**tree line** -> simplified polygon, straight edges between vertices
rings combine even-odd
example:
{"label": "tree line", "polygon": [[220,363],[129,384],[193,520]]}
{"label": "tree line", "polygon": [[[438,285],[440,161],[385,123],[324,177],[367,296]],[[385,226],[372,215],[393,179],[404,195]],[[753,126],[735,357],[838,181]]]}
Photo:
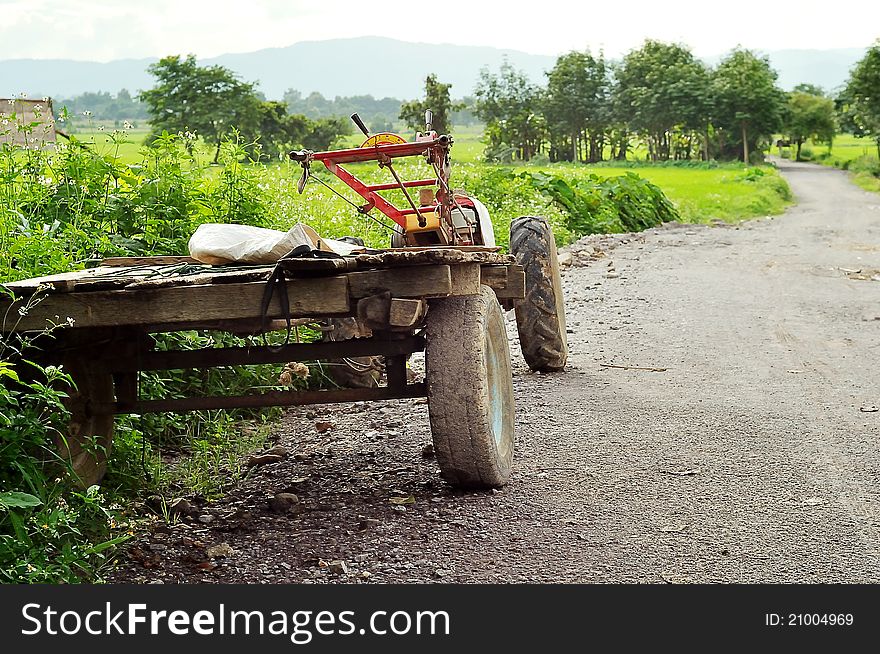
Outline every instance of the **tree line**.
{"label": "tree line", "polygon": [[618,63],[607,62],[602,54],[571,52],[560,56],[547,76],[545,87],[534,83],[507,62],[496,73],[483,68],[475,94],[475,112],[486,124],[487,155],[491,158],[527,161],[541,153],[553,161],[597,162],[607,158],[625,160],[636,142],[645,144],[650,161],[685,159],[738,159],[749,161],[760,156],[773,134],[784,133],[799,148],[808,138],[829,143],[840,128],[861,135],[880,135],[877,105],[880,94],[880,46],[875,45],[853,71],[846,88],[835,101],[814,85],[801,85],[788,94],[777,85],[777,73],[766,58],[746,49],[735,48],[713,69],[695,57],[687,46],[648,40],[641,47],[630,52]]}

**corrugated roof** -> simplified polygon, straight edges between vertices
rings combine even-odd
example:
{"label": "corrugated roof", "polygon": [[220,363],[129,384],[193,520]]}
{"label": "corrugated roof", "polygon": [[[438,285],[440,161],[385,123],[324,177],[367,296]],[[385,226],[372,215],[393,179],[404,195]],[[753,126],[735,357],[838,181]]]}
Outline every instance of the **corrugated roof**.
{"label": "corrugated roof", "polygon": [[40,149],[54,146],[56,139],[55,119],[51,99],[37,100],[18,98],[0,99],[0,146],[7,144],[34,149]]}

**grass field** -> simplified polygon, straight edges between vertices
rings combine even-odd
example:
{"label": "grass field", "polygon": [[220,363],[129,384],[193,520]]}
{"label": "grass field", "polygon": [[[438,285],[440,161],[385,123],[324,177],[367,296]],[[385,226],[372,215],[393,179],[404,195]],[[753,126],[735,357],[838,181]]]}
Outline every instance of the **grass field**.
{"label": "grass field", "polygon": [[[780,192],[779,184],[785,185],[772,169],[767,168],[767,179],[759,179],[743,165],[734,163],[711,168],[688,168],[640,166],[636,169],[609,165],[589,166],[578,164],[542,164],[503,167],[516,171],[541,170],[572,179],[588,177],[592,174],[609,177],[633,172],[659,186],[674,204],[686,222],[706,223],[716,220],[733,221],[781,213],[788,204],[786,192]],[[351,207],[322,187],[311,187],[304,197],[296,194],[291,184],[298,175],[298,167],[283,164],[268,167],[265,183],[274,188],[278,200],[272,222],[281,228],[293,218],[335,231],[339,229],[365,237],[371,241],[380,238],[381,227],[351,215]],[[132,129],[113,138],[113,127],[108,125],[101,129],[97,126],[74,133],[82,141],[93,144],[98,152],[117,157],[126,164],[140,161],[142,144],[148,132],[147,128]],[[480,162],[484,148],[481,125],[455,129],[455,141],[452,151],[454,164],[463,164],[458,180],[472,179],[490,168],[497,168]],[[352,170],[366,179],[375,180],[381,175],[372,164],[351,166]],[[860,152],[866,144],[847,142],[841,137],[839,147],[842,155]],[[213,156],[212,149],[202,144],[195,155],[200,163],[208,164]],[[343,138],[339,147],[356,147],[364,140],[359,132]],[[507,224],[507,216],[499,222]]]}
{"label": "grass field", "polygon": [[587,177],[592,174],[609,177],[633,172],[659,186],[680,212],[684,222],[708,223],[714,220],[721,220],[731,222],[755,217],[781,213],[789,203],[785,183],[772,168],[749,168],[737,163],[720,165],[716,168],[688,168],[641,166],[634,168],[603,166],[592,167],[575,164],[553,164],[540,167],[564,177]]}

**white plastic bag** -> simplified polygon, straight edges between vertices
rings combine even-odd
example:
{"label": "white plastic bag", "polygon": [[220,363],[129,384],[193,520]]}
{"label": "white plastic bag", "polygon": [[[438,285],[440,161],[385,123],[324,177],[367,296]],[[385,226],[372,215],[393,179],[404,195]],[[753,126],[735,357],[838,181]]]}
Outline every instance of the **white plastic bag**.
{"label": "white plastic bag", "polygon": [[190,256],[203,263],[215,265],[230,263],[259,264],[272,264],[296,247],[306,245],[314,249],[330,251],[345,255],[360,248],[351,244],[330,239],[321,239],[314,229],[300,222],[287,232],[237,224],[219,224],[209,223],[200,225],[189,241]]}

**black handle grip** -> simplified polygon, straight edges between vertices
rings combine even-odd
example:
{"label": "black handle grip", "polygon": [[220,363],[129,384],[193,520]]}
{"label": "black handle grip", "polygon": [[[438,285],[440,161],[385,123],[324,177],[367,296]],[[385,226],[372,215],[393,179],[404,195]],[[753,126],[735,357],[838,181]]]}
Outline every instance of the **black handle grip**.
{"label": "black handle grip", "polygon": [[310,150],[305,149],[303,150],[295,150],[288,153],[289,158],[294,161],[299,162],[303,162],[307,161],[312,153]]}
{"label": "black handle grip", "polygon": [[355,124],[362,132],[366,137],[370,137],[369,131],[364,123],[357,113],[353,113],[350,117]]}

